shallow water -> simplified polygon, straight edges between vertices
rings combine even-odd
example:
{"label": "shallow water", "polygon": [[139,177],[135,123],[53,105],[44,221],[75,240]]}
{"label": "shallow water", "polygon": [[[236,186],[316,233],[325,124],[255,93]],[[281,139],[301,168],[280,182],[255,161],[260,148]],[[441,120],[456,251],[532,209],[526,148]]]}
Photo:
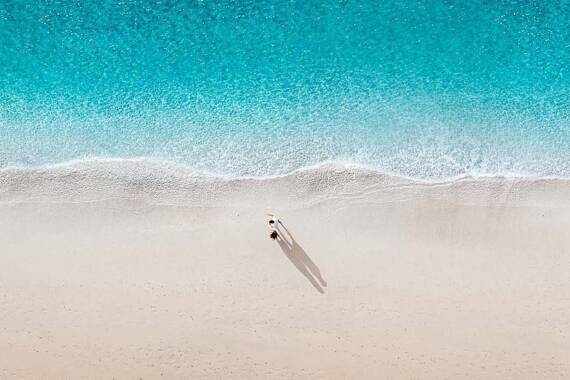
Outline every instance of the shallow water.
{"label": "shallow water", "polygon": [[142,157],[187,165],[194,170],[230,176],[262,176],[282,174],[301,168],[329,161],[361,165],[381,171],[425,179],[471,175],[570,176],[570,5],[566,2],[464,2],[270,1],[124,2],[63,2],[0,3],[0,166],[39,166],[81,159]]}

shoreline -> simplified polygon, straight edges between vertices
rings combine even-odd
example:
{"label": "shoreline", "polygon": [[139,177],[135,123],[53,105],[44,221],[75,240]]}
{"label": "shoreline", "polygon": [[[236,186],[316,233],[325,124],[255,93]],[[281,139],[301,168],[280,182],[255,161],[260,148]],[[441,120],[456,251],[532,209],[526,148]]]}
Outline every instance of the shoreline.
{"label": "shoreline", "polygon": [[89,157],[61,162],[35,165],[16,165],[12,164],[0,166],[0,174],[20,173],[71,172],[85,170],[100,170],[102,174],[106,172],[120,174],[125,176],[133,175],[146,170],[150,173],[157,175],[164,171],[170,175],[176,174],[184,176],[191,176],[230,181],[237,180],[270,180],[284,178],[306,172],[329,171],[351,171],[381,176],[386,176],[419,183],[434,184],[451,182],[466,179],[492,179],[497,178],[502,179],[537,180],[570,180],[570,176],[528,174],[508,172],[487,173],[481,172],[467,172],[455,175],[436,177],[417,177],[395,172],[388,171],[365,164],[341,161],[326,161],[301,167],[285,173],[266,175],[240,175],[224,174],[201,170],[197,170],[188,165],[174,161],[143,157],[123,158],[111,158]]}
{"label": "shoreline", "polygon": [[360,167],[328,164],[297,170],[289,174],[270,177],[224,177],[198,173],[185,166],[140,160],[113,160],[109,161],[84,161],[41,168],[0,168],[0,203],[35,201],[57,201],[92,202],[112,197],[159,204],[207,206],[211,203],[225,205],[228,200],[235,199],[244,206],[249,201],[263,199],[269,208],[275,207],[270,202],[293,204],[298,201],[300,208],[303,203],[329,199],[348,200],[355,197],[363,197],[370,193],[377,193],[388,201],[402,199],[407,193],[410,197],[416,191],[442,198],[447,197],[456,201],[469,200],[468,192],[479,194],[492,206],[492,198],[499,196],[504,200],[514,195],[517,201],[523,201],[528,197],[526,204],[531,205],[534,188],[546,189],[564,205],[567,201],[570,178],[539,177],[469,176],[438,180],[421,180],[383,173],[378,171]]}

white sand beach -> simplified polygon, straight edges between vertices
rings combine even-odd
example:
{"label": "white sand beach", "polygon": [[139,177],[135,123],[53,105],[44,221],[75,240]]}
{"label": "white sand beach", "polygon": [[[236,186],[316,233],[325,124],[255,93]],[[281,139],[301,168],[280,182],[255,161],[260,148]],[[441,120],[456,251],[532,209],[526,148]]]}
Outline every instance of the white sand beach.
{"label": "white sand beach", "polygon": [[[323,167],[271,179],[226,180],[171,173],[163,168],[149,169],[137,177],[127,177],[110,167],[7,170],[0,171],[0,379],[216,379],[570,379],[570,181],[553,179],[469,178],[437,183],[418,182],[357,169]],[[290,251],[270,239],[266,213],[277,214],[296,242]]]}

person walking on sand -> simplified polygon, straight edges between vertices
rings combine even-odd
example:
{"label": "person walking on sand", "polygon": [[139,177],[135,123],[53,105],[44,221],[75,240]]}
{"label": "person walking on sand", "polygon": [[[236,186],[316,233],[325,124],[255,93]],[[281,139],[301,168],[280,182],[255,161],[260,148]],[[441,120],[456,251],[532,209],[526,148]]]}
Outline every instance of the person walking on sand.
{"label": "person walking on sand", "polygon": [[268,214],[271,218],[269,221],[270,229],[271,227],[272,231],[270,234],[270,239],[271,237],[274,241],[279,235],[278,228],[280,223],[279,219],[273,214]]}

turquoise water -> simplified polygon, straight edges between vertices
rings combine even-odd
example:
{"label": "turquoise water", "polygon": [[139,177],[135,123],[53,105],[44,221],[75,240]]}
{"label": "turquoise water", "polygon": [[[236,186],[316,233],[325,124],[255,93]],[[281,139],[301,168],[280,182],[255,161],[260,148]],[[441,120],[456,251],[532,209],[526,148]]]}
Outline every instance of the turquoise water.
{"label": "turquoise water", "polygon": [[472,174],[570,177],[570,2],[564,1],[217,1],[164,1],[0,1],[0,166],[36,166],[82,159],[141,157],[178,162],[198,170],[227,175],[273,175],[328,161],[356,164],[413,177],[436,178]]}

